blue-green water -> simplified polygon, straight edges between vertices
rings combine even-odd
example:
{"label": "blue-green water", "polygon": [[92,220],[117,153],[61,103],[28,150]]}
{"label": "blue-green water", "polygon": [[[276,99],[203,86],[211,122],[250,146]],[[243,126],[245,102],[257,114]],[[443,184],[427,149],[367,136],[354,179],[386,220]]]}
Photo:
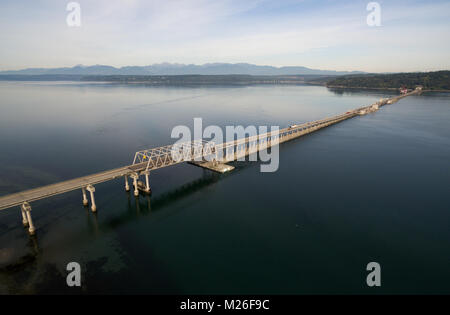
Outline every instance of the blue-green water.
{"label": "blue-green water", "polygon": [[[236,170],[224,176],[185,164],[155,171],[151,175],[152,196],[135,198],[124,191],[122,178],[96,186],[97,215],[81,205],[81,192],[77,191],[32,203],[37,236],[31,239],[22,225],[19,208],[0,211],[0,293],[134,293],[223,294],[384,293],[450,293],[450,94],[435,93],[406,98],[373,114],[351,119],[280,146],[280,167],[276,173],[261,173],[258,162],[234,163]],[[339,94],[317,86],[156,87],[58,82],[0,82],[0,195],[72,178],[131,163],[136,150],[173,143],[170,134],[173,127],[180,124],[192,126],[194,117],[202,117],[204,125],[287,125],[321,118],[373,103],[391,92],[354,91]],[[71,261],[80,262],[82,269],[82,288],[71,288],[66,285],[66,266]],[[366,264],[372,261],[380,263],[382,284],[378,289],[366,286]]]}

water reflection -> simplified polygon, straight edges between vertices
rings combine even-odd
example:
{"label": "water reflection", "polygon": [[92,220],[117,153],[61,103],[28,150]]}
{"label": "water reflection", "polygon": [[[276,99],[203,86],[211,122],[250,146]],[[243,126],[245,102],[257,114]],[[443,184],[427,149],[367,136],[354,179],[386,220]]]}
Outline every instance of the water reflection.
{"label": "water reflection", "polygon": [[86,209],[86,214],[88,231],[93,235],[96,237],[100,236],[99,235],[99,229],[97,212],[93,212],[88,208],[90,207],[85,207]]}
{"label": "water reflection", "polygon": [[118,216],[116,216],[101,223],[99,229],[105,232],[109,230],[117,229],[117,228],[130,222],[138,219],[161,211],[182,199],[215,183],[221,179],[232,175],[232,173],[220,174],[205,171],[202,177],[167,192],[155,198],[148,195],[140,195],[134,198],[134,205],[131,201],[130,193],[125,191],[128,201],[128,207],[127,211]]}

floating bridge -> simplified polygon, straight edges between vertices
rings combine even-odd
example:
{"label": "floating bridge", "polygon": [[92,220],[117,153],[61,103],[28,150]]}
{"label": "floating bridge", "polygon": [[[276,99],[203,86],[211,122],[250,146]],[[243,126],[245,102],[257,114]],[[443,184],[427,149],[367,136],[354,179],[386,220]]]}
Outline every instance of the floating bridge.
{"label": "floating bridge", "polygon": [[[130,192],[129,177],[133,180],[134,195],[138,196],[140,192],[151,193],[149,177],[151,171],[181,163],[186,162],[220,173],[230,171],[235,168],[225,163],[234,161],[249,155],[279,144],[302,136],[353,117],[377,111],[381,106],[394,103],[400,99],[407,96],[420,93],[422,89],[418,88],[411,92],[388,99],[382,99],[374,104],[352,110],[342,114],[319,120],[291,126],[286,128],[219,144],[210,141],[198,140],[170,145],[136,152],[133,163],[129,165],[69,180],[3,196],[0,196],[0,210],[20,205],[23,225],[27,227],[30,234],[35,234],[35,229],[31,215],[31,202],[72,191],[80,189],[82,193],[82,199],[83,205],[88,206],[87,192],[89,192],[91,201],[91,208],[93,212],[97,211],[94,195],[95,185],[121,177],[125,178],[125,190]],[[145,183],[139,180],[141,176],[145,176]]]}

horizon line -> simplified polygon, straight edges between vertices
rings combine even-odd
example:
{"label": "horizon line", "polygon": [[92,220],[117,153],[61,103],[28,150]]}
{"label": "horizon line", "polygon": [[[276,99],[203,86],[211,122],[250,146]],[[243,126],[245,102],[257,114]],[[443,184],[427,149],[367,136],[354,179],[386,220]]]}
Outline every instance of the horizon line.
{"label": "horizon line", "polygon": [[195,63],[161,62],[157,63],[142,65],[125,65],[121,66],[104,64],[89,64],[91,65],[78,64],[70,66],[55,66],[51,67],[33,66],[11,69],[0,69],[0,72],[17,71],[29,70],[34,69],[44,69],[49,70],[61,68],[65,68],[69,69],[79,67],[87,68],[91,67],[100,66],[109,67],[117,69],[121,69],[131,67],[150,67],[160,65],[169,65],[190,66],[220,65],[249,65],[263,67],[270,67],[278,69],[285,68],[289,68],[300,67],[312,70],[324,71],[343,72],[359,72],[368,74],[373,73],[379,74],[400,73],[430,72],[443,71],[450,71],[446,69],[430,70],[399,71],[391,72],[370,72],[362,70],[342,70],[328,69],[312,68],[307,66],[301,65],[291,65],[283,66],[264,64],[260,64],[244,62],[217,62]]}

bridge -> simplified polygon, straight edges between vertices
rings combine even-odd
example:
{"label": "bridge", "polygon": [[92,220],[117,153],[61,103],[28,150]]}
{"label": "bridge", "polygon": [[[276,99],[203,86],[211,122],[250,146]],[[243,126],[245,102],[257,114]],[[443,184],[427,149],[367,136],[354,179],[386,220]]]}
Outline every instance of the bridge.
{"label": "bridge", "polygon": [[[281,143],[294,139],[359,115],[363,115],[377,111],[381,107],[388,104],[392,104],[404,97],[423,92],[419,87],[411,92],[388,99],[383,99],[371,105],[355,109],[342,114],[306,123],[290,126],[286,128],[243,138],[232,141],[217,144],[210,141],[198,140],[170,145],[136,152],[132,164],[118,168],[52,184],[7,195],[0,197],[0,211],[15,206],[20,206],[23,224],[32,236],[36,231],[32,220],[30,202],[80,189],[82,193],[82,201],[84,206],[88,206],[87,192],[89,192],[91,201],[91,208],[93,212],[97,211],[94,194],[95,190],[95,185],[118,178],[125,177],[125,190],[130,191],[129,177],[133,180],[134,195],[138,196],[140,191],[147,194],[151,193],[149,177],[151,171],[181,163],[186,162],[220,173],[230,171],[234,168],[225,162],[234,161]],[[145,176],[145,182],[140,181],[140,176]]]}

